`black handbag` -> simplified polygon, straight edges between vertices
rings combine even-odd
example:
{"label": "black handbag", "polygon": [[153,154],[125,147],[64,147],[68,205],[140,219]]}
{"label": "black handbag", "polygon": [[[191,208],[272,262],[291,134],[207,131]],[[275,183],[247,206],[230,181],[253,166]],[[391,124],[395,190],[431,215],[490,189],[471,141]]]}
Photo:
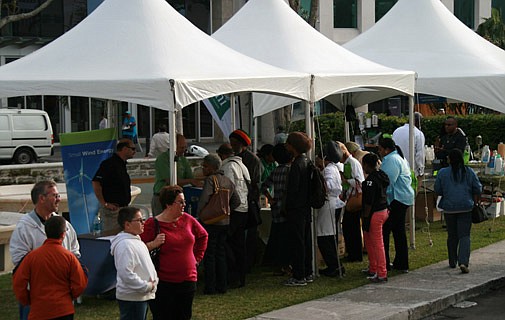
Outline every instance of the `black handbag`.
{"label": "black handbag", "polygon": [[[149,252],[151,258],[156,270],[158,270],[159,264],[159,255],[161,248],[161,246],[155,248]],[[154,239],[160,233],[160,229],[159,222],[156,218],[153,218],[155,227],[155,234]]]}
{"label": "black handbag", "polygon": [[472,210],[472,223],[477,224],[482,222],[488,220],[488,216],[486,210],[481,204],[475,203]]}

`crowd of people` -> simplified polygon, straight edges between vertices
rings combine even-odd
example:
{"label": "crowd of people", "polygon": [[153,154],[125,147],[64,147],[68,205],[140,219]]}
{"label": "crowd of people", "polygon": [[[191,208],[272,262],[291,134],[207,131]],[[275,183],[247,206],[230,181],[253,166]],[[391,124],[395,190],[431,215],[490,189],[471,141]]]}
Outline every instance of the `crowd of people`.
{"label": "crowd of people", "polygon": [[[145,220],[140,209],[130,206],[130,180],[125,163],[137,152],[134,141],[125,137],[118,141],[115,153],[101,164],[92,182],[106,229],[120,231],[111,241],[111,250],[117,272],[116,296],[121,319],[145,319],[149,308],[154,319],[191,319],[198,273],[203,271],[204,295],[225,294],[229,289],[246,286],[247,275],[257,262],[258,227],[261,223],[260,196],[264,194],[270,206],[272,222],[262,262],[271,266],[273,274],[287,277],[282,283],[287,286],[305,286],[315,280],[311,222],[315,223],[317,246],[324,262],[318,272],[322,276],[336,277],[345,273],[343,262],[363,261],[365,248],[368,258],[368,267],[362,271],[372,283],[387,282],[389,270],[409,271],[408,245],[405,230],[406,211],[413,205],[416,191],[413,180],[424,174],[424,144],[422,130],[416,131],[415,164],[411,169],[400,145],[404,146],[409,134],[405,127],[398,128],[391,138],[380,138],[377,153],[364,151],[354,142],[329,141],[314,162],[308,157],[313,141],[303,132],[286,133],[280,126],[276,145],[263,145],[257,155],[250,150],[251,139],[245,131],[238,129],[230,133],[229,140],[203,159],[203,177],[194,177],[185,153],[187,146],[183,135],[177,134],[177,183],[170,185],[169,151],[152,149],[156,168],[151,217]],[[72,301],[82,294],[87,284],[87,268],[80,263],[80,249],[76,233],[71,224],[56,214],[61,199],[54,181],[42,181],[34,185],[31,195],[35,208],[18,222],[10,241],[10,251],[15,267],[13,288],[20,305],[20,318],[73,319],[74,309]],[[450,268],[460,267],[462,273],[469,273],[471,209],[479,199],[482,186],[474,172],[464,164],[462,150],[456,147],[462,131],[457,129],[454,118],[448,118],[437,151],[445,157],[446,168],[439,169],[434,191],[441,196],[440,207],[444,210],[448,234],[448,259]],[[311,183],[310,167],[314,164],[320,169],[326,186],[327,202],[313,214],[310,201]],[[198,218],[217,194],[216,189],[226,190],[224,215],[208,223]],[[197,212],[188,214],[185,210],[187,204],[182,187],[188,184],[202,188]],[[344,238],[346,257],[341,263],[338,249],[340,232]],[[394,237],[395,257],[391,260],[389,252],[390,232]],[[416,127],[420,124],[421,116],[416,114]],[[161,127],[160,136],[166,135],[166,128]]]}

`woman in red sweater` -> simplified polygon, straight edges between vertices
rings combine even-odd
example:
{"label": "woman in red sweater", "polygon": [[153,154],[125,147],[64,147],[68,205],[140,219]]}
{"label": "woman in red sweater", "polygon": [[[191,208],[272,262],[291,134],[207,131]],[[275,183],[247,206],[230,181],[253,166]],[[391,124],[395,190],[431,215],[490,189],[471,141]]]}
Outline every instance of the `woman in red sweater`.
{"label": "woman in red sweater", "polygon": [[196,291],[197,275],[197,266],[203,258],[207,246],[208,234],[196,219],[184,212],[185,202],[183,191],[181,186],[165,186],[160,193],[160,203],[164,209],[161,214],[147,220],[141,238],[146,244],[150,251],[156,248],[160,248],[159,263],[157,270],[159,281],[155,299],[149,304],[154,320],[163,319],[191,319],[193,299]]}

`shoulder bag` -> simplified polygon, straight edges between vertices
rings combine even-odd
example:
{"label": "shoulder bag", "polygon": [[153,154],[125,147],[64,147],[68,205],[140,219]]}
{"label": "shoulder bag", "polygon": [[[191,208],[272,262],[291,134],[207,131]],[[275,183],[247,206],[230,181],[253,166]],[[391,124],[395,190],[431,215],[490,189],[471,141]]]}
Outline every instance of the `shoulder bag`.
{"label": "shoulder bag", "polygon": [[209,199],[208,203],[204,207],[200,212],[198,218],[205,224],[213,224],[226,218],[230,215],[230,205],[229,207],[230,190],[226,188],[220,186],[216,175],[213,175],[212,177],[214,184],[214,192]]}
{"label": "shoulder bag", "polygon": [[362,208],[362,194],[361,183],[356,180],[356,188],[351,190],[349,193],[349,198],[348,198],[346,203],[345,210],[348,212],[357,212],[361,210]]}
{"label": "shoulder bag", "polygon": [[[159,266],[159,255],[161,248],[161,246],[153,249],[149,252],[151,258],[156,270],[158,270]],[[154,238],[158,237],[157,236],[160,232],[160,228],[159,221],[155,218],[153,216],[155,232]]]}
{"label": "shoulder bag", "polygon": [[472,223],[477,224],[485,221],[488,220],[488,216],[485,208],[484,208],[482,204],[476,203],[475,203],[472,210]]}

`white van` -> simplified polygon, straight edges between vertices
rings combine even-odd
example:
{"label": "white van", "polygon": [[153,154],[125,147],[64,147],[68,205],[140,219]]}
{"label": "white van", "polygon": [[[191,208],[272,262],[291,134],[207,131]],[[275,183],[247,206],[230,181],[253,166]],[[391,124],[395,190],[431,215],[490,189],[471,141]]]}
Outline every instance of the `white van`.
{"label": "white van", "polygon": [[25,164],[34,162],[40,157],[53,155],[54,151],[53,149],[54,139],[52,128],[48,114],[44,111],[32,109],[5,109],[0,109],[0,159],[7,159],[19,164]]}

